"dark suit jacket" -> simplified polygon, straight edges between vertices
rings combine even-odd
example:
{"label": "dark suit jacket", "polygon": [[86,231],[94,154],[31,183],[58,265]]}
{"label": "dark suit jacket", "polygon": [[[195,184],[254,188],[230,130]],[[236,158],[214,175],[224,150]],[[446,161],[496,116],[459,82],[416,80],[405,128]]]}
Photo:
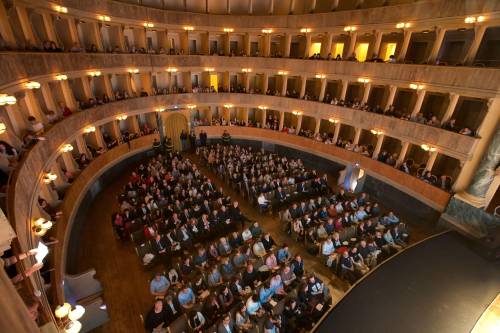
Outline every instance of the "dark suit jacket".
{"label": "dark suit jacket", "polygon": [[182,315],[182,309],[177,299],[174,297],[172,300],[173,305],[177,312],[174,314],[170,306],[166,301],[163,306],[163,307],[166,313],[167,318],[169,322],[170,323]]}

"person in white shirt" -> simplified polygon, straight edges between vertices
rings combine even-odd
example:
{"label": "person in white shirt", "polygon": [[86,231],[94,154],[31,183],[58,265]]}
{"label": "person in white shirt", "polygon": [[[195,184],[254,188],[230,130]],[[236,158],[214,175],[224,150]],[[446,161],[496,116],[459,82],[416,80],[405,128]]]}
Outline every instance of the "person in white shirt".
{"label": "person in white shirt", "polygon": [[266,199],[263,193],[260,193],[260,194],[257,199],[260,211],[263,212],[269,208],[269,205],[270,201]]}

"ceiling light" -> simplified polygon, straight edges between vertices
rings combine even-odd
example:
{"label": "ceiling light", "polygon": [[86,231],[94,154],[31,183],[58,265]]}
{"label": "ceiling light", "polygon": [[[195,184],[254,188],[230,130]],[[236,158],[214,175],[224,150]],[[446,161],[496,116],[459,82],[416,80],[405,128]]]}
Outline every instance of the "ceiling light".
{"label": "ceiling light", "polygon": [[242,72],[248,73],[253,71],[252,70],[251,68],[250,68],[242,68]]}
{"label": "ceiling light", "polygon": [[228,103],[223,105],[225,106],[223,107],[228,108],[232,108],[234,105],[230,103]]}
{"label": "ceiling light", "polygon": [[143,25],[144,27],[149,28],[153,28],[154,26],[155,25],[151,22],[144,22]]}
{"label": "ceiling light", "polygon": [[348,32],[353,31],[357,30],[356,29],[356,27],[354,26],[346,26],[345,28],[344,26],[344,31]]}
{"label": "ceiling light", "polygon": [[426,86],[415,83],[413,83],[409,85],[410,89],[416,90],[420,90],[424,88]]}
{"label": "ceiling light", "polygon": [[286,71],[280,71],[279,70],[278,75],[288,75],[288,72]]}
{"label": "ceiling light", "polygon": [[262,110],[267,110],[268,108],[268,107],[264,105],[261,105],[257,107]]}
{"label": "ceiling light", "polygon": [[154,111],[158,112],[162,112],[165,111],[165,108],[159,107],[154,109],[156,110]]}
{"label": "ceiling light", "polygon": [[177,72],[178,70],[177,68],[173,67],[169,67],[165,70],[168,72]]}
{"label": "ceiling light", "polygon": [[17,100],[16,97],[6,94],[0,94],[0,105],[11,105],[16,104]]}
{"label": "ceiling light", "polygon": [[60,13],[68,13],[68,11],[67,7],[65,7],[58,5],[56,5],[52,8],[56,11]]}
{"label": "ceiling light", "polygon": [[412,25],[410,23],[406,22],[401,22],[396,24],[396,28],[401,29],[408,28]]}
{"label": "ceiling light", "polygon": [[476,18],[471,16],[467,17],[464,20],[465,23],[470,24],[476,22]]}
{"label": "ceiling light", "polygon": [[67,75],[63,74],[59,74],[55,76],[55,79],[60,81],[67,80],[68,76],[67,78]]}
{"label": "ceiling light", "polygon": [[262,29],[262,32],[266,34],[269,34],[273,32],[273,30],[269,28],[265,29]]}
{"label": "ceiling light", "polygon": [[208,72],[213,72],[214,70],[214,68],[205,68],[204,70]]}
{"label": "ceiling light", "polygon": [[379,135],[383,134],[384,132],[381,130],[377,129],[373,129],[369,131],[371,132],[371,133],[378,136]]}
{"label": "ceiling light", "polygon": [[[51,229],[53,225],[53,222],[45,219],[46,218],[39,218],[34,221],[32,225],[32,229],[36,236],[40,237],[44,236],[47,232],[47,231]],[[58,317],[58,314],[63,316],[64,318],[67,314],[65,309],[58,310],[61,312],[57,313],[58,309],[56,309],[56,317]]]}
{"label": "ceiling light", "polygon": [[188,107],[186,108],[190,109],[194,109],[198,106],[191,104],[190,104],[186,106]]}
{"label": "ceiling light", "polygon": [[56,317],[60,319],[61,319],[67,316],[69,313],[71,309],[71,305],[69,303],[65,303],[62,305],[58,305],[55,310],[54,312]]}
{"label": "ceiling light", "polygon": [[431,145],[427,144],[423,144],[422,143],[421,148],[426,151],[433,152],[437,150],[437,148]]}
{"label": "ceiling light", "polygon": [[57,179],[57,175],[49,172],[43,176],[42,181],[46,184],[48,184]]}
{"label": "ceiling light", "polygon": [[303,28],[299,30],[301,31],[299,32],[303,33],[307,33],[311,32],[311,28]]}
{"label": "ceiling light", "polygon": [[80,305],[76,305],[74,309],[69,312],[68,317],[71,321],[76,321],[80,319],[84,314],[85,313],[85,309],[84,307]]}
{"label": "ceiling light", "polygon": [[132,69],[128,69],[128,72],[132,74],[134,74],[139,73],[139,69],[135,68],[130,68]]}
{"label": "ceiling light", "polygon": [[95,126],[89,126],[84,129],[84,133],[88,133],[86,134],[91,133],[96,131],[96,130]]}
{"label": "ceiling light", "polygon": [[98,16],[99,20],[108,22],[111,21],[110,17],[105,15],[100,15]]}
{"label": "ceiling light", "polygon": [[33,89],[39,89],[41,85],[40,84],[39,82],[34,81],[30,81],[26,83],[25,82],[25,87],[28,89],[32,90]]}
{"label": "ceiling light", "polygon": [[319,79],[323,79],[326,78],[326,75],[324,74],[316,74],[315,77]]}
{"label": "ceiling light", "polygon": [[81,331],[82,325],[79,321],[69,321],[64,328],[64,332],[67,333],[77,333]]}
{"label": "ceiling light", "polygon": [[363,83],[369,83],[370,81],[370,79],[368,78],[358,78],[358,82]]}
{"label": "ceiling light", "polygon": [[330,118],[328,119],[330,123],[332,123],[336,124],[340,121],[338,119]]}
{"label": "ceiling light", "polygon": [[291,112],[293,113],[291,114],[297,115],[295,116],[299,116],[303,114],[303,112],[301,111],[295,110]]}
{"label": "ceiling light", "polygon": [[235,30],[232,28],[224,28],[223,31],[227,33],[233,32]]}
{"label": "ceiling light", "polygon": [[115,118],[119,121],[126,120],[128,116],[126,115],[119,115]]}
{"label": "ceiling light", "polygon": [[194,27],[192,26],[184,26],[184,30],[189,31],[193,31],[194,29]]}
{"label": "ceiling light", "polygon": [[6,132],[6,127],[5,123],[0,122],[0,134],[2,134]]}
{"label": "ceiling light", "polygon": [[97,77],[101,75],[101,72],[99,71],[90,71],[92,72],[88,72],[88,75],[92,77]]}
{"label": "ceiling light", "polygon": [[74,149],[72,145],[70,144],[66,144],[62,146],[61,151],[65,153],[66,152],[70,152]]}

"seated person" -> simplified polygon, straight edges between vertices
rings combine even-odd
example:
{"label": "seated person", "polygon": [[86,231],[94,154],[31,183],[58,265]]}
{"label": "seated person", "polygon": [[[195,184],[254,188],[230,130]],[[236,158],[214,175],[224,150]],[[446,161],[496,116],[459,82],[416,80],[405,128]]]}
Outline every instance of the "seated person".
{"label": "seated person", "polygon": [[382,223],[388,225],[398,224],[400,220],[399,219],[397,216],[396,217],[392,211],[390,211],[387,216],[386,216],[382,219]]}
{"label": "seated person", "polygon": [[152,295],[157,297],[158,298],[163,298],[167,293],[170,286],[170,282],[168,280],[165,276],[158,272],[159,273],[156,273],[154,278],[151,280],[150,285],[150,291]]}
{"label": "seated person", "polygon": [[218,297],[219,297],[219,301],[222,306],[226,311],[230,310],[231,307],[234,301],[234,297],[231,291],[226,285],[222,286]]}
{"label": "seated person", "polygon": [[291,260],[291,257],[287,244],[283,244],[283,246],[279,249],[277,254],[277,258],[280,264],[287,263]]}
{"label": "seated person", "polygon": [[275,241],[272,238],[270,234],[271,233],[265,233],[261,240],[264,247],[266,251],[270,251],[272,248],[272,247],[276,245]]}
{"label": "seated person", "polygon": [[216,264],[212,269],[207,278],[208,284],[211,287],[213,287],[221,285],[223,283],[222,276]]}
{"label": "seated person", "polygon": [[164,308],[163,301],[161,300],[156,300],[154,306],[148,313],[144,321],[145,327],[148,332],[158,333],[162,332],[166,332],[166,328],[168,325],[168,319],[167,314]]}
{"label": "seated person", "polygon": [[188,322],[190,326],[194,332],[202,332],[206,327],[206,320],[204,316],[201,312],[197,311],[190,311],[188,315]]}
{"label": "seated person", "polygon": [[285,288],[289,287],[293,287],[295,284],[297,279],[295,274],[291,268],[288,264],[282,269],[281,274],[281,278]]}
{"label": "seated person", "polygon": [[230,245],[225,237],[221,237],[220,240],[220,242],[218,246],[218,251],[220,255],[225,256],[229,255],[231,253],[232,249]]}
{"label": "seated person", "polygon": [[246,266],[248,260],[248,256],[246,254],[242,253],[240,249],[236,249],[235,254],[233,257],[233,263],[236,267],[237,268],[242,268]]}
{"label": "seated person", "polygon": [[262,231],[261,227],[260,227],[258,222],[254,222],[250,229],[253,238],[257,238],[261,236],[262,232]]}
{"label": "seated person", "polygon": [[259,278],[259,273],[256,271],[251,263],[249,263],[245,271],[242,276],[243,287],[247,287],[254,288],[255,284],[258,282]]}
{"label": "seated person", "polygon": [[167,295],[165,299],[164,309],[165,309],[168,318],[167,322],[170,323],[174,321],[176,319],[181,315],[182,315],[182,309],[180,305],[177,300],[170,295]]}
{"label": "seated person", "polygon": [[234,332],[234,323],[231,317],[230,313],[227,313],[222,319],[217,328],[217,333],[230,333]]}
{"label": "seated person", "polygon": [[194,305],[196,301],[196,297],[190,287],[185,286],[179,291],[178,298],[179,303],[185,310],[191,309]]}
{"label": "seated person", "polygon": [[249,297],[246,303],[246,310],[248,314],[251,318],[260,317],[258,318],[262,317],[265,312],[259,300],[259,296],[255,294],[253,294],[253,295]]}
{"label": "seated person", "polygon": [[256,241],[253,245],[253,251],[254,255],[258,257],[262,257],[266,255],[266,251],[264,246],[262,242],[263,241]]}
{"label": "seated person", "polygon": [[272,253],[266,258],[265,262],[266,266],[270,269],[268,270],[275,270],[279,268],[278,262],[276,256]]}

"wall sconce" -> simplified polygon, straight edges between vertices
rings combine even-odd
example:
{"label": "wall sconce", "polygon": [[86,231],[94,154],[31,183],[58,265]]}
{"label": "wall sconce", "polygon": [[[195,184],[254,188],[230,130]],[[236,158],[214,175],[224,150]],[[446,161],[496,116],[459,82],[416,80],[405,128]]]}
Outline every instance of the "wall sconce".
{"label": "wall sconce", "polygon": [[415,83],[413,83],[409,85],[410,89],[417,90],[421,90],[425,87],[424,85],[420,85]]}
{"label": "wall sconce", "polygon": [[369,83],[370,81],[370,79],[368,78],[358,78],[358,79],[357,81],[361,83]]}
{"label": "wall sconce", "polygon": [[136,74],[139,73],[139,69],[135,68],[130,68],[132,69],[128,69],[128,72],[132,74]]}
{"label": "wall sconce", "polygon": [[252,72],[252,69],[250,68],[242,68],[242,72],[247,73]]}
{"label": "wall sconce", "polygon": [[319,79],[323,79],[326,78],[326,75],[324,74],[316,74],[315,77]]}
{"label": "wall sconce", "polygon": [[49,172],[43,176],[42,181],[46,184],[48,184],[57,179],[57,175],[53,173]]}
{"label": "wall sconce", "polygon": [[129,117],[126,115],[120,115],[115,118],[119,121],[125,120]]}
{"label": "wall sconce", "polygon": [[6,132],[6,127],[5,123],[0,122],[0,134],[2,134]]}
{"label": "wall sconce", "polygon": [[438,149],[437,148],[431,145],[427,144],[422,144],[421,147],[424,151],[434,152]]}
{"label": "wall sconce", "polygon": [[30,90],[35,89],[39,89],[41,85],[40,84],[39,82],[33,81],[28,81],[30,82],[25,83],[25,88]]}
{"label": "wall sconce", "polygon": [[298,116],[302,115],[304,113],[301,111],[295,110],[291,112],[293,113],[291,114]]}
{"label": "wall sconce", "polygon": [[379,135],[383,134],[384,132],[381,130],[377,129],[373,129],[369,131],[371,132],[371,133],[378,136]]}
{"label": "wall sconce", "polygon": [[262,29],[262,33],[269,34],[273,32],[273,30],[269,28],[265,29]]}
{"label": "wall sconce", "polygon": [[111,21],[110,17],[105,15],[99,15],[98,18],[99,20],[108,22]]}
{"label": "wall sconce", "polygon": [[67,75],[61,74],[59,74],[55,76],[55,79],[60,81],[67,80],[68,76],[67,78]]}
{"label": "wall sconce", "polygon": [[339,121],[338,119],[330,118],[327,120],[331,123],[332,123],[336,124],[340,122]]}
{"label": "wall sconce", "polygon": [[224,28],[223,31],[227,33],[230,33],[234,31],[234,29],[232,28]]}
{"label": "wall sconce", "polygon": [[208,72],[213,72],[214,70],[214,68],[205,68],[204,70]]}
{"label": "wall sconce", "polygon": [[193,31],[194,29],[194,27],[192,26],[184,26],[184,30],[187,31]]}
{"label": "wall sconce", "polygon": [[464,21],[467,24],[480,23],[486,20],[484,16],[473,17],[475,16],[469,16],[465,18]]}
{"label": "wall sconce", "polygon": [[259,105],[258,108],[261,110],[267,110],[268,108],[268,107],[263,105]]}
{"label": "wall sconce", "polygon": [[88,75],[92,77],[97,77],[101,75],[101,72],[99,71],[90,71],[92,72],[88,72]]}
{"label": "wall sconce", "polygon": [[346,26],[345,28],[344,26],[344,31],[348,32],[355,31],[357,28],[354,26]]}
{"label": "wall sconce", "polygon": [[412,25],[410,23],[406,22],[401,22],[396,24],[396,28],[401,29],[408,28]]}
{"label": "wall sconce", "polygon": [[288,72],[286,71],[280,71],[279,70],[278,75],[288,75]]}
{"label": "wall sconce", "polygon": [[165,108],[159,107],[154,109],[156,110],[154,111],[158,112],[162,112],[165,111]]}
{"label": "wall sconce", "polygon": [[193,110],[191,109],[195,109],[197,106],[192,104],[190,104],[186,106],[188,107],[186,108]]}
{"label": "wall sconce", "polygon": [[84,133],[91,133],[96,131],[96,128],[93,126],[89,126],[84,129]]}
{"label": "wall sconce", "polygon": [[16,97],[6,94],[0,94],[0,105],[11,105],[16,104],[17,100]]}
{"label": "wall sconce", "polygon": [[62,146],[61,150],[63,153],[70,152],[74,149],[72,145],[70,144],[66,144]]}
{"label": "wall sconce", "polygon": [[32,225],[32,229],[36,236],[40,237],[44,236],[47,232],[47,231],[51,229],[53,225],[53,222],[45,219],[43,218],[39,218],[34,221]]}
{"label": "wall sconce", "polygon": [[300,31],[302,33],[309,33],[313,30],[310,28],[301,28]]}
{"label": "wall sconce", "polygon": [[178,70],[178,69],[173,67],[169,67],[165,70],[168,72],[177,72]]}
{"label": "wall sconce", "polygon": [[155,25],[151,22],[147,22],[143,23],[143,26],[147,28],[153,28],[154,26]]}
{"label": "wall sconce", "polygon": [[224,108],[232,108],[234,105],[230,103],[226,103],[228,104],[224,104]]}
{"label": "wall sconce", "polygon": [[63,331],[67,333],[77,333],[81,331],[82,325],[78,320],[83,316],[85,312],[85,308],[80,305],[76,305],[74,309],[71,309],[71,305],[69,303],[65,303],[57,307],[54,312],[56,317],[61,321],[60,325],[63,327]]}
{"label": "wall sconce", "polygon": [[60,13],[68,13],[68,11],[67,7],[65,7],[58,5],[56,5],[52,8],[56,11]]}

